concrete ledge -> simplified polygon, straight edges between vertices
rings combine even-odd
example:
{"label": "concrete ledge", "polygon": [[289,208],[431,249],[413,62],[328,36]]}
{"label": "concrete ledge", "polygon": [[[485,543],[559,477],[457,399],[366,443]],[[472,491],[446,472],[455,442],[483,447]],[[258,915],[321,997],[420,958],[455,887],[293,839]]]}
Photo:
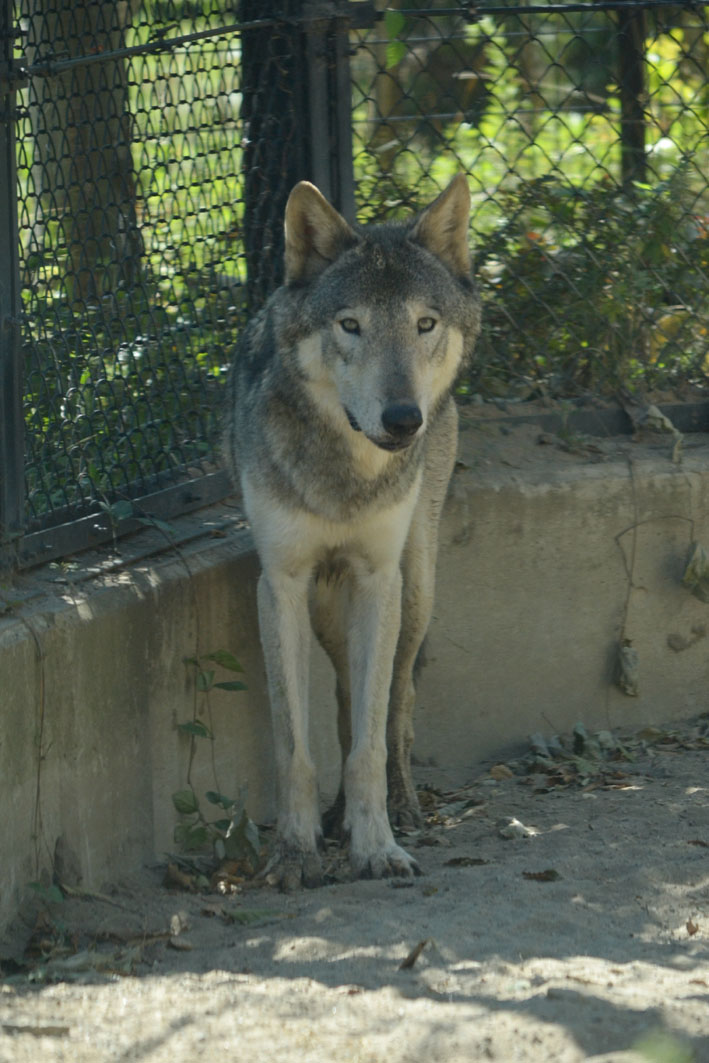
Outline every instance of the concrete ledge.
{"label": "concrete ledge", "polygon": [[[628,727],[683,718],[709,709],[709,608],[680,585],[690,540],[709,542],[709,437],[688,437],[682,464],[671,463],[669,442],[575,441],[570,450],[539,444],[539,429],[530,424],[511,427],[476,417],[462,424],[460,457],[442,527],[437,604],[419,684],[415,758],[449,778],[470,776],[480,760],[519,743],[532,731],[567,731],[580,718],[590,728]],[[94,888],[171,848],[175,818],[170,795],[186,784],[190,741],[176,726],[192,717],[198,692],[184,658],[226,648],[242,661],[249,689],[246,693],[211,692],[206,718],[216,741],[200,741],[191,779],[198,794],[217,786],[234,795],[246,784],[251,815],[263,821],[273,812],[273,777],[267,696],[257,632],[255,589],[258,567],[247,532],[239,529],[233,510],[221,507],[189,517],[195,533],[176,551],[116,563],[107,553],[81,561],[80,568],[39,570],[0,588],[0,666],[3,727],[0,744],[0,865],[3,869],[0,924],[12,918],[23,888],[60,858],[67,874]],[[339,764],[330,677],[321,653],[315,650],[312,687],[314,752],[322,772],[324,797],[332,796],[338,784]],[[640,695],[631,699],[612,684],[620,634],[632,640],[640,661]],[[150,539],[147,531],[126,552]]]}

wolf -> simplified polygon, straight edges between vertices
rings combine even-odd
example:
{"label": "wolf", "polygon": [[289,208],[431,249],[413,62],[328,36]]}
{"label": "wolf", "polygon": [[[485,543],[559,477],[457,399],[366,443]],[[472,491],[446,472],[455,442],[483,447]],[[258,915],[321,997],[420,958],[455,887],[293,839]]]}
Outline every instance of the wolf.
{"label": "wolf", "polygon": [[225,460],[239,484],[262,567],[257,590],[258,615],[269,690],[277,779],[276,841],[267,870],[282,889],[321,885],[323,837],[315,766],[309,748],[308,668],[311,626],[334,665],[342,762],[342,788],[336,804],[355,877],[410,876],[420,872],[416,861],[395,841],[392,826],[420,825],[421,817],[411,774],[415,664],[432,612],[439,518],[456,457],[458,416],[452,394],[456,379],[471,357],[480,326],[480,301],[472,275],[468,238],[470,195],[465,177],[460,173],[428,207],[407,221],[351,226],[310,182],[299,182],[291,192],[285,210],[285,280],[242,332],[230,372],[224,439]]}

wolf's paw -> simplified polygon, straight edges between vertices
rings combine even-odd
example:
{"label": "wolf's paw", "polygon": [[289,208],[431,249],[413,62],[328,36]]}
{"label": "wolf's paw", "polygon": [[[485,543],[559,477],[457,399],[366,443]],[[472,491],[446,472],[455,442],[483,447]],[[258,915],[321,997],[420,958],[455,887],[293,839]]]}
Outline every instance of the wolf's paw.
{"label": "wolf's paw", "polygon": [[393,843],[372,853],[367,854],[350,851],[350,861],[355,877],[377,879],[385,877],[400,877],[409,878],[422,873],[417,861],[402,848]]}
{"label": "wolf's paw", "polygon": [[397,771],[393,766],[389,764],[388,775],[388,795],[387,806],[389,821],[392,827],[404,830],[410,830],[422,828],[424,821],[420,808],[417,794],[412,781],[409,769],[404,770],[400,765]]}
{"label": "wolf's paw", "polygon": [[261,874],[268,884],[279,888],[285,893],[302,887],[313,888],[321,886],[324,880],[320,857],[317,851],[281,841],[277,842],[273,855]]}
{"label": "wolf's paw", "polygon": [[396,829],[408,831],[420,829],[425,823],[416,798],[412,801],[405,798],[397,801],[392,800],[388,804],[388,813],[391,826]]}

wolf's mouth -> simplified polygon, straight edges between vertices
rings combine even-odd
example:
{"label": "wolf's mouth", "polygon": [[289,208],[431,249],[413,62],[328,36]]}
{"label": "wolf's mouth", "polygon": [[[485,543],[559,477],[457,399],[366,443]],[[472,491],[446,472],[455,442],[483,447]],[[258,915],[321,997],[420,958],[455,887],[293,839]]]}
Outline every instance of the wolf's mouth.
{"label": "wolf's mouth", "polygon": [[346,415],[350,425],[355,432],[361,432],[362,430],[359,424],[347,407],[344,407],[344,411]]}
{"label": "wolf's mouth", "polygon": [[394,452],[406,449],[411,445],[412,440],[403,441],[371,440],[379,448],[388,452]]}

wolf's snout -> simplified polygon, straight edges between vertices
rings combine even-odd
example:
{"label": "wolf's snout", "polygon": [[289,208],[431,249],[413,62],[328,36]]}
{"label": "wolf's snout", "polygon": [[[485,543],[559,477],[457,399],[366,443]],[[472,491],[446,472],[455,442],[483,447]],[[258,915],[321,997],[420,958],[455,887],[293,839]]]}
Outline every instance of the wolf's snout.
{"label": "wolf's snout", "polygon": [[423,423],[423,415],[418,405],[413,402],[397,402],[385,407],[381,415],[382,424],[388,435],[402,444],[411,440]]}

